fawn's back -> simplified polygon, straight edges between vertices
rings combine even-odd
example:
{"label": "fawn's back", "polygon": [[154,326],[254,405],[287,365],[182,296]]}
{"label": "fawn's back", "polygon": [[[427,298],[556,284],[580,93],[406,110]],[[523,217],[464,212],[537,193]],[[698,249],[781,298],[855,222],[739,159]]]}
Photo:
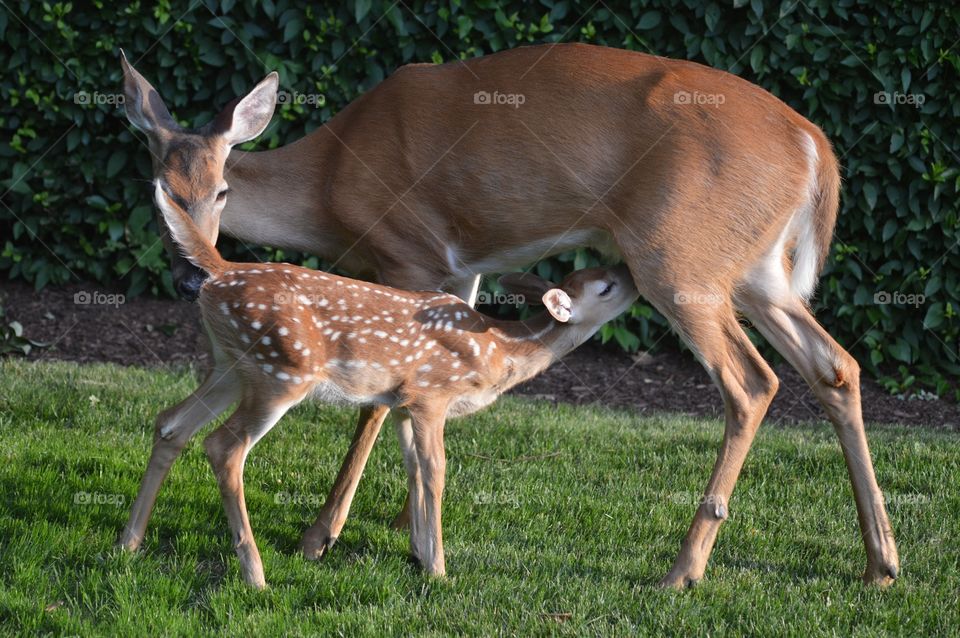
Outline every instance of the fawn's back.
{"label": "fawn's back", "polygon": [[285,264],[232,265],[230,269],[206,281],[200,298],[203,316],[218,354],[231,360],[247,385],[310,390],[323,401],[344,404],[382,404],[401,407],[423,394],[463,397],[454,413],[467,413],[496,399],[495,387],[511,363],[498,343],[508,337],[495,326],[502,323],[481,315],[455,296],[443,293],[403,291]]}

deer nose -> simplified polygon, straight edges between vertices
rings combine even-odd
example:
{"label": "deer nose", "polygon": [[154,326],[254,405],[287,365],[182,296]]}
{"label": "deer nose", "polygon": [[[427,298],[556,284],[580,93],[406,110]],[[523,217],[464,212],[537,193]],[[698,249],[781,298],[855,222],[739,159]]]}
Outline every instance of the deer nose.
{"label": "deer nose", "polygon": [[207,277],[206,272],[199,270],[195,270],[179,280],[176,285],[177,291],[182,298],[188,301],[195,301],[199,295],[200,289]]}

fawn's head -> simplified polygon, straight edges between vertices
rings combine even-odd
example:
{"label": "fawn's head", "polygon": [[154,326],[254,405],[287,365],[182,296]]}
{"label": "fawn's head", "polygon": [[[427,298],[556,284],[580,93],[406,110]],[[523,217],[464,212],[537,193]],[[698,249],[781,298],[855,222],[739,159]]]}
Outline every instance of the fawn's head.
{"label": "fawn's head", "polygon": [[[224,178],[225,161],[232,147],[255,138],[267,127],[275,109],[278,75],[273,71],[245,96],[232,101],[210,122],[197,129],[184,129],[173,119],[156,89],[121,56],[124,78],[124,104],[128,121],[147,136],[152,157],[153,179],[161,183],[165,192],[185,210],[200,230],[212,243],[216,242],[221,214],[228,196],[228,185]],[[205,275],[184,258],[170,240],[169,233],[164,233],[163,241],[170,257],[175,288],[182,297],[191,300],[196,298]],[[157,216],[160,229],[166,229],[162,217]]]}
{"label": "fawn's head", "polygon": [[568,275],[559,286],[530,273],[510,273],[502,276],[499,281],[509,292],[523,296],[528,303],[536,303],[539,299],[550,315],[557,321],[580,329],[591,334],[603,324],[615,318],[630,307],[639,295],[628,268],[624,265],[607,268],[600,267],[578,270]]}

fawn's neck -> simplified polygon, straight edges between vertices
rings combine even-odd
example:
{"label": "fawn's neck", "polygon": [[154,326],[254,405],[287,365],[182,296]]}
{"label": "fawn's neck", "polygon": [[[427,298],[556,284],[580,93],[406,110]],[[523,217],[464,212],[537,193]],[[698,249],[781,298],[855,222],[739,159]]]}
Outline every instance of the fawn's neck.
{"label": "fawn's neck", "polygon": [[548,313],[544,312],[529,319],[521,321],[497,321],[494,327],[501,335],[500,345],[511,362],[500,385],[502,392],[535,376],[590,338],[595,331],[592,327],[557,322]]}

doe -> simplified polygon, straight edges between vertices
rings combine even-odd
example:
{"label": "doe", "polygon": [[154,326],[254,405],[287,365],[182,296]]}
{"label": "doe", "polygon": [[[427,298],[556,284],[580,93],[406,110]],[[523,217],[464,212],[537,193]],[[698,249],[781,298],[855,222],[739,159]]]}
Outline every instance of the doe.
{"label": "doe", "polygon": [[188,260],[209,275],[198,295],[202,317],[212,344],[215,362],[206,380],[189,398],[158,415],[151,458],[120,543],[131,551],[140,545],[156,496],[167,470],[193,434],[236,402],[237,410],[205,440],[206,452],[216,475],[245,581],[258,588],[265,587],[264,573],[245,507],[242,473],[247,453],[290,408],[312,395],[324,401],[357,405],[385,405],[398,410],[397,430],[403,444],[411,508],[411,553],[426,572],[437,576],[445,573],[441,528],[441,500],[445,479],[444,426],[447,418],[469,414],[493,402],[501,393],[537,374],[592,336],[602,324],[624,312],[639,295],[627,267],[583,269],[570,274],[558,288],[533,275],[505,275],[500,281],[511,291],[542,302],[547,311],[526,321],[504,321],[482,315],[456,296],[444,293],[403,291],[285,264],[243,264],[227,262],[157,180],[155,198],[173,238]]}

